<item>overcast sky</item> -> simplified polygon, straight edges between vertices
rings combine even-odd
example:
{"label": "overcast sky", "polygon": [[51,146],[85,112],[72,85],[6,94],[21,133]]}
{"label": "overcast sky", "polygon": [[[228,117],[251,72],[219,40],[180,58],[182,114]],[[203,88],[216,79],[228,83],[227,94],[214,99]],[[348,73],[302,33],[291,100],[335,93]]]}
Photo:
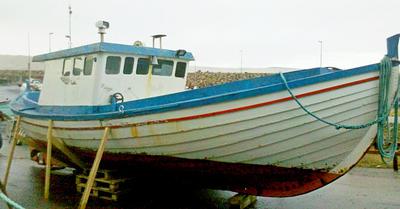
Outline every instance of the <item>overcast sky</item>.
{"label": "overcast sky", "polygon": [[323,40],[323,65],[345,68],[378,62],[386,52],[385,39],[389,36],[400,32],[400,0],[259,0],[236,1],[232,0],[145,0],[141,1],[95,0],[0,0],[0,54],[13,54],[24,55],[28,54],[27,43],[29,32],[31,43],[31,54],[35,55],[48,52],[49,32],[53,32],[52,50],[60,50],[68,46],[65,36],[68,32],[68,3],[72,6],[72,37],[73,47],[98,42],[99,38],[94,23],[100,19],[110,21],[110,27],[105,38],[107,42],[130,44],[137,40],[143,41],[147,46],[151,45],[151,35],[161,33],[169,35],[163,40],[163,47],[171,49],[185,49],[192,52],[197,60],[191,65],[221,67],[240,67],[241,49],[243,53],[243,67],[267,67],[274,66],[306,68],[319,66],[320,47],[319,40]]}

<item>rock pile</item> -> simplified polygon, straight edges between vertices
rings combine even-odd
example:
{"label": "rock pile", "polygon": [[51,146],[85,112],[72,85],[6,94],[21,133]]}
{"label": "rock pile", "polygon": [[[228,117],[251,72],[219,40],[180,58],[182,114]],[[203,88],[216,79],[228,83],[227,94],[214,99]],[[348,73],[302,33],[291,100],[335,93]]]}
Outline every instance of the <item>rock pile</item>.
{"label": "rock pile", "polygon": [[210,72],[206,72],[196,71],[198,72],[188,73],[188,77],[186,85],[188,89],[201,88],[216,85],[234,81],[241,80],[269,75],[271,74],[265,73],[232,73]]}

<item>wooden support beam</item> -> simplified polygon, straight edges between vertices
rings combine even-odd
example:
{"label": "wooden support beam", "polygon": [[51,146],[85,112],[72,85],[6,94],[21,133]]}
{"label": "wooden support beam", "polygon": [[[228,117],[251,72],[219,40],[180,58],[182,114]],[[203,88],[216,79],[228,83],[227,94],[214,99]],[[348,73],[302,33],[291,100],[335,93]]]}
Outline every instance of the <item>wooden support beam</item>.
{"label": "wooden support beam", "polygon": [[84,162],[66,146],[64,142],[60,139],[53,137],[52,142],[55,147],[60,151],[67,156],[69,160],[78,166],[82,169],[85,169],[86,167]]}
{"label": "wooden support beam", "polygon": [[52,144],[52,137],[53,121],[51,120],[49,120],[49,122],[47,134],[47,143],[46,162],[46,167],[45,180],[44,195],[44,199],[47,200],[48,200],[49,196],[50,182],[51,166]]}
{"label": "wooden support beam", "polygon": [[17,145],[17,136],[19,132],[21,117],[19,116],[17,116],[16,121],[16,123],[14,127],[14,131],[12,139],[12,143],[9,154],[8,159],[6,170],[3,183],[4,184],[3,187],[4,191],[6,191],[7,181],[8,183],[8,178],[14,154],[16,143]]}
{"label": "wooden support beam", "polygon": [[[57,163],[53,164],[57,164],[61,163],[71,167],[70,162],[75,163],[73,164],[77,166],[83,170],[87,168],[86,164],[74,153],[72,152],[62,140],[53,136],[52,139],[52,145],[64,154],[70,161],[71,162],[62,161],[61,159],[57,159]],[[24,143],[31,147],[35,147],[38,151],[45,153],[47,151],[44,149],[40,149],[36,146],[36,142],[31,139],[33,138],[27,137],[22,137],[23,143]],[[56,158],[54,157],[53,157],[52,158],[53,163]],[[54,125],[53,128],[54,130]]]}
{"label": "wooden support beam", "polygon": [[106,127],[101,141],[92,167],[87,181],[86,186],[79,205],[79,209],[85,209],[87,204],[92,187],[97,173],[102,157],[108,137],[110,131],[110,127]]}
{"label": "wooden support beam", "polygon": [[257,197],[252,195],[240,194],[239,193],[235,195],[228,200],[229,204],[229,208],[234,209],[244,209],[255,203],[257,201]]}

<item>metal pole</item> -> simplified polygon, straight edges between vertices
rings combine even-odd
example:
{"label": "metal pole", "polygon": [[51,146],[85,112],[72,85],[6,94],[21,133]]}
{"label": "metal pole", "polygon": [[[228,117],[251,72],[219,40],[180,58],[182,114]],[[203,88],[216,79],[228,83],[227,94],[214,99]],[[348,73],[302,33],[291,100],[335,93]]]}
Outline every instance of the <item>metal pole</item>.
{"label": "metal pole", "polygon": [[72,46],[72,38],[71,27],[71,23],[72,9],[70,4],[68,8],[69,10],[69,36],[68,34],[69,42],[69,48],[73,47]]}
{"label": "metal pole", "polygon": [[243,61],[243,50],[240,50],[240,73],[243,73],[243,69],[242,65]]}
{"label": "metal pole", "polygon": [[322,51],[323,53],[322,49],[323,45],[323,41],[319,41],[320,45],[320,68],[322,68]]}
{"label": "metal pole", "polygon": [[[30,33],[28,33],[28,79],[29,81],[28,85],[30,85],[31,79],[31,62],[30,47]],[[26,87],[29,88],[29,87],[30,86]]]}
{"label": "metal pole", "polygon": [[49,34],[49,52],[51,52],[51,36],[55,33],[51,32]]}

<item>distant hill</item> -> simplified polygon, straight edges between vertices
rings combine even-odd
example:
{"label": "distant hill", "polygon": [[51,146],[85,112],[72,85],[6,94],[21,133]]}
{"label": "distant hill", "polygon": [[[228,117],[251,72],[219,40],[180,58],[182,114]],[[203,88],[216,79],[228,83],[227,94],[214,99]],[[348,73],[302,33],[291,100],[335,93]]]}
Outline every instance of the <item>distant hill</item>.
{"label": "distant hill", "polygon": [[[20,55],[0,55],[0,70],[27,70],[28,62],[28,56]],[[40,71],[44,70],[44,63],[34,62],[32,63],[31,64],[31,70],[36,71]]]}

